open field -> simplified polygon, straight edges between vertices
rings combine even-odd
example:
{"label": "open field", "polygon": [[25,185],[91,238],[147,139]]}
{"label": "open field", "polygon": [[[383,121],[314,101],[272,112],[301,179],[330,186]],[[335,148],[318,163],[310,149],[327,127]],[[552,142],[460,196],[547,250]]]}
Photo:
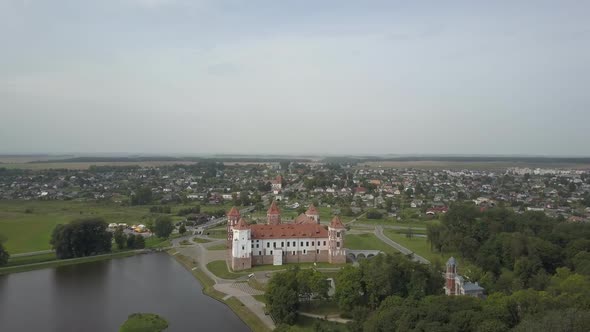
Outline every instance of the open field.
{"label": "open field", "polygon": [[[26,252],[38,251],[50,249],[49,241],[51,233],[56,225],[70,222],[78,218],[101,217],[108,223],[144,224],[149,221],[155,220],[160,214],[149,213],[150,206],[122,206],[112,203],[85,202],[71,201],[0,201],[0,236],[6,238],[5,246],[9,253],[14,254]],[[217,205],[213,206],[202,206],[202,211],[210,211],[228,208],[224,205]],[[150,247],[159,247],[166,246],[169,244],[156,245],[157,239],[151,239],[145,244]],[[192,205],[174,205],[171,212],[175,214],[180,209]],[[183,217],[173,216],[173,220],[179,220]],[[219,233],[219,238],[225,238],[225,234]]]}
{"label": "open field", "polygon": [[359,163],[356,167],[383,168],[410,168],[433,169],[478,169],[482,170],[489,169],[501,169],[513,167],[544,168],[557,168],[580,169],[590,169],[590,163],[549,162],[545,163],[531,162],[492,161],[439,161],[417,160],[415,161],[375,161]]}
{"label": "open field", "polygon": [[194,164],[197,162],[181,161],[152,161],[130,162],[62,162],[56,161],[54,162],[32,163],[25,162],[17,163],[4,163],[0,164],[0,167],[18,169],[40,170],[51,169],[60,169],[83,170],[89,169],[92,166],[128,166],[151,167],[157,167],[175,165],[187,165]]}
{"label": "open field", "polygon": [[348,249],[357,250],[380,250],[386,253],[399,253],[394,248],[386,244],[380,240],[373,234],[368,233],[366,234],[346,234],[345,238],[344,247]]}

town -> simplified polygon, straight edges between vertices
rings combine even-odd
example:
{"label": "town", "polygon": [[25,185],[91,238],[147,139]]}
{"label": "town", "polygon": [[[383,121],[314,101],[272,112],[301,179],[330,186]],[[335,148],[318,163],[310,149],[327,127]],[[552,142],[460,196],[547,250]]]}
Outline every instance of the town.
{"label": "town", "polygon": [[162,167],[92,167],[88,170],[46,170],[40,171],[0,169],[0,200],[51,200],[108,201],[123,205],[135,205],[136,192],[149,187],[152,202],[161,204],[190,203],[213,205],[228,203],[246,206],[255,205],[260,211],[273,200],[279,201],[288,208],[302,211],[306,202],[312,201],[332,209],[333,214],[355,216],[368,211],[370,219],[416,220],[446,212],[451,203],[470,200],[482,208],[497,206],[508,207],[517,212],[530,211],[542,211],[549,216],[572,222],[590,222],[590,171],[581,169],[542,168],[468,169],[440,169],[360,167],[347,164],[301,163],[287,162],[247,165],[208,162],[191,165],[174,165]]}

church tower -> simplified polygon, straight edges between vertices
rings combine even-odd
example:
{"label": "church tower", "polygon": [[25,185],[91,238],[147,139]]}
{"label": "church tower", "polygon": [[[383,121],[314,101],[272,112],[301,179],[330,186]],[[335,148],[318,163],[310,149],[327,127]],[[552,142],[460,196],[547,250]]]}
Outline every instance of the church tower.
{"label": "church tower", "polygon": [[305,213],[306,216],[314,220],[318,225],[320,222],[320,216],[318,211],[312,202],[309,207]]}
{"label": "church tower", "polygon": [[280,211],[274,200],[267,212],[267,224],[272,225],[277,225],[281,223],[281,218]]}
{"label": "church tower", "polygon": [[329,263],[334,264],[341,264],[346,263],[346,253],[344,247],[344,238],[346,229],[337,215],[332,220],[328,228],[328,243]]}
{"label": "church tower", "polygon": [[232,270],[237,271],[251,268],[252,264],[252,252],[251,229],[244,220],[245,219],[240,218],[237,224],[232,228],[233,237],[231,254]]}
{"label": "church tower", "polygon": [[232,243],[233,235],[232,229],[238,222],[240,218],[240,212],[234,205],[227,214],[227,247],[230,248],[232,247]]}
{"label": "church tower", "polygon": [[455,282],[455,278],[457,274],[457,265],[456,261],[454,257],[450,257],[446,264],[445,283],[445,287],[444,287],[446,296],[447,295],[457,295],[456,284]]}

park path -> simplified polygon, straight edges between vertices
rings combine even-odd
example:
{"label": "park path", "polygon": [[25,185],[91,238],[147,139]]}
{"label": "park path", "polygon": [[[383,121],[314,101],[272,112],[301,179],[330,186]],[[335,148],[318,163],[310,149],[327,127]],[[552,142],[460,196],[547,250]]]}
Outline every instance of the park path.
{"label": "park path", "polygon": [[374,234],[382,241],[397,250],[404,254],[408,255],[412,255],[412,259],[421,263],[430,264],[430,261],[429,261],[423,257],[418,255],[412,251],[392,240],[383,233],[383,226],[376,226],[375,229]]}
{"label": "park path", "polygon": [[206,243],[197,243],[193,241],[191,236],[188,240],[192,244],[188,246],[179,246],[180,238],[173,241],[173,245],[176,250],[183,255],[190,257],[197,262],[199,268],[209,276],[215,283],[213,288],[227,295],[222,299],[226,300],[231,297],[235,297],[257,316],[258,316],[265,325],[272,331],[276,326],[270,316],[265,314],[265,305],[254,298],[253,295],[259,295],[264,293],[252,288],[246,282],[248,277],[246,276],[235,280],[223,279],[218,277],[207,269],[206,265],[210,262],[218,260],[226,260],[227,250],[216,250],[208,251],[206,247],[225,243],[226,239],[216,239],[200,236],[213,241]]}

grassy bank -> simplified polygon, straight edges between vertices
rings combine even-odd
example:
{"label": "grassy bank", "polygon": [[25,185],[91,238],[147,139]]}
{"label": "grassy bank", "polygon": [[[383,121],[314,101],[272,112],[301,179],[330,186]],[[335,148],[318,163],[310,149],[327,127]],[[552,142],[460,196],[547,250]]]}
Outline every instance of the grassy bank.
{"label": "grassy bank", "polygon": [[330,268],[340,268],[345,266],[347,264],[331,264],[323,262],[317,263],[314,266],[314,263],[285,264],[281,265],[265,265],[257,266],[237,272],[230,271],[225,261],[223,260],[216,260],[218,261],[213,261],[207,264],[208,270],[220,278],[233,280],[249,274],[253,272],[264,271],[275,271],[286,270],[291,267],[297,266],[302,269],[308,269],[313,267],[321,269]]}
{"label": "grassy bank", "polygon": [[407,248],[412,251],[421,256],[432,262],[438,260],[445,263],[452,254],[448,253],[438,253],[431,251],[429,241],[424,237],[414,237],[408,238],[406,235],[393,230],[384,230],[384,234],[392,240]]}
{"label": "grassy bank", "polygon": [[[200,283],[202,287],[203,293],[217,300],[226,304],[233,311],[254,331],[260,331],[265,332],[270,330],[261,320],[237,299],[233,297],[223,300],[223,298],[227,295],[214,289],[215,282],[203,271],[199,269],[196,262],[190,258],[181,254],[176,254],[172,256],[189,271],[193,274],[193,275]],[[169,251],[169,253],[173,253],[173,251]]]}
{"label": "grassy bank", "polygon": [[380,250],[386,253],[397,253],[398,251],[383,242],[372,233],[367,233],[365,234],[347,234],[345,237],[345,241],[344,246],[349,249],[356,250]]}
{"label": "grassy bank", "polygon": [[69,265],[86,263],[110,259],[116,258],[120,258],[132,256],[138,253],[134,251],[122,251],[108,254],[85,257],[69,259],[60,260],[54,259],[56,260],[47,261],[36,263],[24,265],[19,265],[0,268],[0,275],[12,273],[23,272],[40,269],[57,267]]}

